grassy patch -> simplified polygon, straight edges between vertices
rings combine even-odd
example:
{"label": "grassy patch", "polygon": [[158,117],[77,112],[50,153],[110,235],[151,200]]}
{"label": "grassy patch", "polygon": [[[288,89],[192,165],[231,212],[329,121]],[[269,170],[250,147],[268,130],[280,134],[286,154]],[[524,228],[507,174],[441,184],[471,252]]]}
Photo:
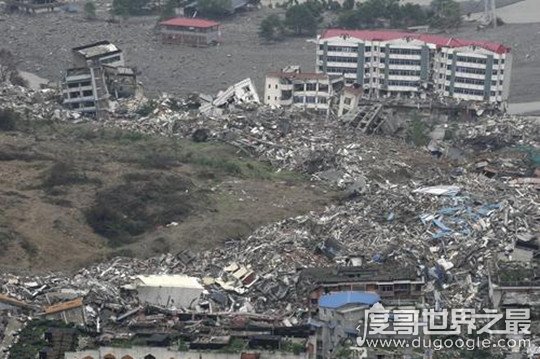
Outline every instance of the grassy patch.
{"label": "grassy patch", "polygon": [[84,172],[78,170],[74,164],[70,162],[59,161],[53,164],[49,169],[45,171],[42,182],[42,188],[48,191],[52,191],[59,186],[67,186],[79,184],[84,184],[91,183],[98,184],[101,182],[96,179],[92,179],[86,176]]}
{"label": "grassy patch", "polygon": [[151,230],[157,226],[164,225],[173,221],[180,222],[208,198],[198,190],[188,178],[177,175],[148,172],[146,173],[134,173],[124,176],[124,183],[111,187],[99,192],[92,207],[86,212],[86,219],[95,232],[109,239],[109,244],[115,247],[135,241],[133,237]]}

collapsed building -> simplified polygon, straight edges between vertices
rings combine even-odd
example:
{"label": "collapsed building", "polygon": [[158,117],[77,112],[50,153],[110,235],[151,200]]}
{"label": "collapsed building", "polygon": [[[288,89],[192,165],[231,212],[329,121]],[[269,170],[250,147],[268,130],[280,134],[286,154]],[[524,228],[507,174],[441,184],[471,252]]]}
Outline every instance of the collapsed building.
{"label": "collapsed building", "polygon": [[343,76],[335,76],[331,77],[325,74],[302,72],[299,66],[291,66],[281,70],[280,72],[272,72],[266,75],[264,99],[264,103],[273,107],[288,107],[293,106],[327,115],[330,114],[331,102],[343,85]]}
{"label": "collapsed building", "polygon": [[[371,303],[370,296],[347,294],[351,292],[369,292],[386,305],[426,306],[430,308],[481,307],[489,297],[490,278],[495,278],[485,263],[499,255],[527,261],[537,259],[537,246],[533,241],[538,230],[538,192],[528,181],[512,182],[535,174],[520,156],[510,154],[525,146],[538,147],[538,121],[507,116],[487,117],[483,121],[459,123],[450,144],[473,153],[457,162],[432,158],[430,153],[390,138],[367,136],[340,121],[313,121],[316,115],[297,109],[271,109],[260,105],[251,81],[246,79],[213,96],[199,95],[196,100],[161,97],[151,115],[139,115],[137,109],[147,102],[132,98],[118,101],[119,112],[102,122],[89,122],[93,126],[104,126],[151,134],[191,138],[197,131],[204,130],[206,141],[224,141],[269,162],[277,168],[299,171],[348,194],[343,200],[322,210],[259,227],[249,237],[232,239],[215,248],[195,254],[188,251],[143,259],[117,257],[68,274],[60,273],[37,276],[17,276],[7,273],[0,277],[0,290],[8,299],[9,311],[25,324],[35,314],[84,327],[78,350],[68,352],[67,358],[125,358],[217,357],[239,340],[249,348],[228,356],[232,358],[273,357],[327,357],[331,347],[339,348],[355,337],[348,319],[357,318]],[[0,104],[37,120],[71,121],[81,118],[62,108],[52,99],[36,101],[38,97],[33,91],[13,86],[1,86]],[[514,306],[533,301],[526,288],[536,286],[537,271],[529,269],[521,279],[534,278],[528,283],[504,283],[494,290],[516,292],[500,295],[502,305]],[[493,156],[492,167],[513,168],[502,176],[488,176],[476,169],[478,150],[483,157]],[[501,163],[495,147],[503,146],[507,151]],[[278,354],[285,346],[301,353]],[[168,350],[181,340],[185,346],[182,350]],[[31,303],[39,309],[20,307],[21,303]],[[333,330],[317,339],[318,330]],[[265,353],[265,347],[275,348],[275,353]],[[57,348],[44,349],[43,353],[53,353]]]}
{"label": "collapsed building", "polygon": [[108,41],[102,41],[73,48],[72,53],[74,67],[67,70],[62,83],[63,105],[69,109],[100,118],[107,116],[110,106],[109,99],[114,98],[120,98],[140,95],[142,88],[137,81],[137,72],[135,68],[126,67],[122,50]]}
{"label": "collapsed building", "polygon": [[360,85],[366,96],[374,97],[395,96],[408,97],[412,96],[421,97],[431,93],[466,101],[482,101],[499,104],[503,103],[508,99],[510,86],[512,63],[512,55],[509,48],[496,43],[449,38],[428,34],[378,30],[353,30],[327,29],[317,38],[316,63],[316,71],[333,75],[343,75],[348,84],[356,83]]}

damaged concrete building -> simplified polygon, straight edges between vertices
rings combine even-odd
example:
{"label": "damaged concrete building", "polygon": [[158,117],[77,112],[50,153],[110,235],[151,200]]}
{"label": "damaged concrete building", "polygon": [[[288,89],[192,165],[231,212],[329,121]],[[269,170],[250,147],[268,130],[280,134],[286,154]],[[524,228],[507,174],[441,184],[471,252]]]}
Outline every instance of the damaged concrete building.
{"label": "damaged concrete building", "polygon": [[343,75],[348,84],[356,83],[362,87],[366,96],[375,97],[395,96],[416,97],[426,96],[430,92],[443,97],[449,97],[461,100],[494,103],[503,103],[508,99],[510,84],[512,61],[512,55],[509,48],[497,43],[449,38],[428,34],[378,30],[353,30],[327,29],[317,39],[316,62],[316,72],[334,75]]}
{"label": "damaged concrete building", "polygon": [[145,276],[141,275],[136,278],[132,286],[137,292],[140,302],[166,307],[189,308],[198,300],[204,289],[196,278],[183,275],[153,275]]}
{"label": "damaged concrete building", "polygon": [[62,85],[63,104],[67,108],[100,118],[106,116],[109,110],[109,99],[126,97],[138,95],[142,89],[137,80],[135,68],[126,67],[122,50],[108,41],[101,41],[71,49],[74,67],[67,70]]}
{"label": "damaged concrete building", "polygon": [[343,76],[331,76],[321,73],[316,73],[302,72],[299,66],[292,66],[283,69],[279,72],[271,72],[266,75],[264,103],[276,108],[294,106],[324,114],[329,114],[332,98],[343,85]]}

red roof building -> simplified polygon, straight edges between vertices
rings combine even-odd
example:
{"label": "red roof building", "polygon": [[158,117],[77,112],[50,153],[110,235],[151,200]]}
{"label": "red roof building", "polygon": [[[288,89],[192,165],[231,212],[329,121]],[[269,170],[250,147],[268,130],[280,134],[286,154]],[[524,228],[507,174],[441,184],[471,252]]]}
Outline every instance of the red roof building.
{"label": "red roof building", "polygon": [[163,43],[178,44],[187,44],[192,46],[203,47],[219,43],[220,41],[220,23],[211,20],[196,18],[177,17],[160,22],[161,34]]}
{"label": "red roof building", "polygon": [[438,47],[446,47],[455,48],[469,46],[477,46],[499,54],[510,52],[510,48],[506,47],[502,44],[486,41],[480,41],[460,39],[451,37],[445,37],[431,34],[406,32],[391,30],[358,30],[336,29],[327,29],[321,34],[321,39],[346,36],[365,41],[387,41],[399,39],[415,39],[424,42],[434,44]]}

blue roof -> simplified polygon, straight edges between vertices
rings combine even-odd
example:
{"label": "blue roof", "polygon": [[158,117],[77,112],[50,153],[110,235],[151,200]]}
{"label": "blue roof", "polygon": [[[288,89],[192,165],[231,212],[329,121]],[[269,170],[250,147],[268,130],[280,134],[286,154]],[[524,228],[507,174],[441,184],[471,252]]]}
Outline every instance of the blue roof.
{"label": "blue roof", "polygon": [[359,291],[346,291],[344,292],[339,292],[327,294],[322,296],[319,300],[319,306],[325,308],[336,309],[348,304],[357,304],[372,305],[380,301],[380,297],[376,293]]}

